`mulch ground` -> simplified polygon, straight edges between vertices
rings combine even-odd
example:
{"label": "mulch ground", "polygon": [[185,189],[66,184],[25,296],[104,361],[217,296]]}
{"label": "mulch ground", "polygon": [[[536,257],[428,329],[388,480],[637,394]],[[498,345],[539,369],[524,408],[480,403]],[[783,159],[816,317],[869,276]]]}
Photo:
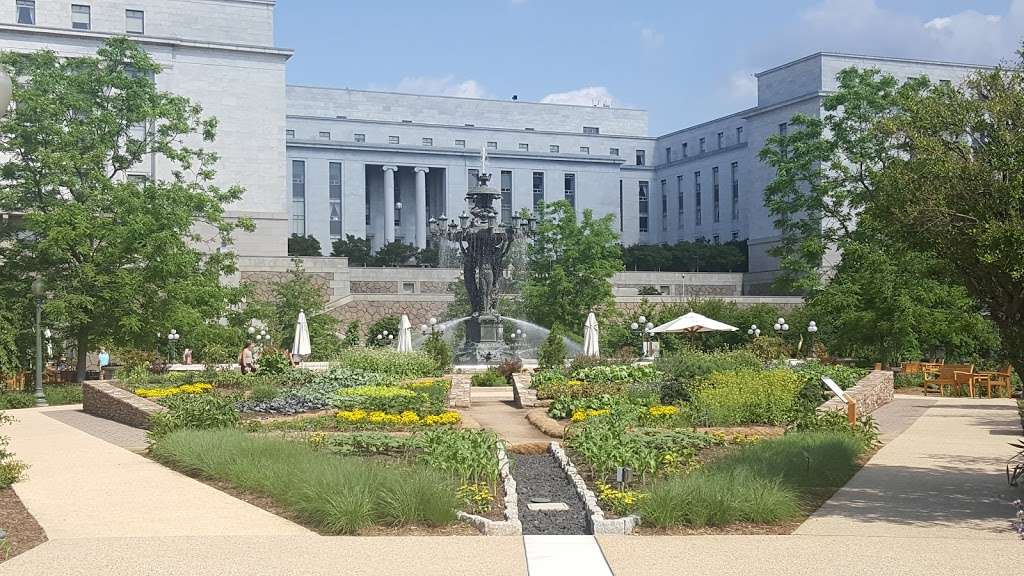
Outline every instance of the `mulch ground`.
{"label": "mulch ground", "polygon": [[6,538],[0,546],[0,563],[31,549],[47,540],[45,532],[35,519],[26,509],[13,489],[5,488],[0,491],[0,528],[6,531]]}

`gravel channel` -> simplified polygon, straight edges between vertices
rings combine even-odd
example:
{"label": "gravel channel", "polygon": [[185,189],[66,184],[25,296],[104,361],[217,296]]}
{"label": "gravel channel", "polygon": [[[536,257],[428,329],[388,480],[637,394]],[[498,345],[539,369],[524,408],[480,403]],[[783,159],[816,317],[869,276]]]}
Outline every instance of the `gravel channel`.
{"label": "gravel channel", "polygon": [[[574,535],[589,534],[585,506],[578,496],[573,485],[550,453],[542,454],[509,454],[513,459],[512,473],[516,481],[519,504],[519,514],[523,527],[523,533],[527,535]],[[565,503],[570,510],[558,511],[531,511],[527,505],[535,498],[545,500],[552,503]]]}

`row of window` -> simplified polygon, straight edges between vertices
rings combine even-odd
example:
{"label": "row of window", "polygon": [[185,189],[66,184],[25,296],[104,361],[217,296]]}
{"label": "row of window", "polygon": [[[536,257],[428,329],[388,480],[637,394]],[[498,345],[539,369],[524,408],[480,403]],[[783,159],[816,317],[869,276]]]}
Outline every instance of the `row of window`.
{"label": "row of window", "polygon": [[[716,149],[723,149],[727,144],[724,130],[716,133]],[[708,152],[706,136],[698,138],[698,154],[703,154]],[[744,128],[741,126],[735,128],[735,140],[732,144],[739,144],[743,142],[744,134]],[[681,158],[689,158],[689,142],[682,142],[680,148]],[[671,163],[674,159],[672,146],[665,147],[665,163]]]}
{"label": "row of window", "polygon": [[[650,197],[649,182],[639,181],[639,232],[649,233],[649,209]],[[730,166],[731,202],[731,221],[736,224],[740,218],[739,185],[739,162],[732,162]],[[703,214],[703,187],[702,172],[698,170],[693,173],[694,225],[701,226]],[[721,223],[720,167],[712,167],[712,213],[713,223]],[[686,204],[683,175],[678,175],[676,183],[679,228],[683,228],[685,224],[685,208]],[[664,179],[660,180],[661,203],[661,219],[663,232],[668,230],[668,181]],[[620,183],[620,205],[621,201],[621,181]]]}
{"label": "row of window", "polygon": [[[91,30],[91,6],[84,4],[71,4],[70,9],[71,27],[76,30]],[[145,34],[145,14],[143,10],[126,9],[125,14],[125,30],[127,34],[140,35]],[[37,24],[36,15],[36,0],[16,0],[16,8],[17,23],[22,24],[33,25]]]}
{"label": "row of window", "polygon": [[[366,135],[362,133],[355,133],[353,136],[353,141],[359,143],[366,143]],[[320,131],[318,134],[318,139],[325,140],[332,140],[332,133],[328,131]],[[431,137],[423,137],[420,144],[426,147],[430,147],[434,146],[434,139]],[[401,144],[401,140],[399,136],[388,136],[388,144],[397,145]],[[457,138],[454,142],[454,147],[461,148],[466,148],[466,140]],[[498,149],[498,141],[488,141],[485,148],[494,150]],[[620,149],[617,147],[610,147],[608,154],[611,156],[620,156]],[[529,143],[518,143],[517,148],[520,151],[530,151]],[[549,145],[549,153],[560,153],[560,145]],[[581,146],[578,151],[582,154],[590,154],[591,150],[589,146]],[[285,132],[288,139],[294,139],[296,135],[295,130],[290,129]],[[643,165],[643,151],[638,149],[638,165]]]}
{"label": "row of window", "polygon": [[[306,236],[306,225],[305,221],[306,207],[306,162],[301,160],[292,160],[291,218],[292,218],[291,233]],[[329,216],[331,240],[341,239],[342,230],[342,162],[329,162]]]}

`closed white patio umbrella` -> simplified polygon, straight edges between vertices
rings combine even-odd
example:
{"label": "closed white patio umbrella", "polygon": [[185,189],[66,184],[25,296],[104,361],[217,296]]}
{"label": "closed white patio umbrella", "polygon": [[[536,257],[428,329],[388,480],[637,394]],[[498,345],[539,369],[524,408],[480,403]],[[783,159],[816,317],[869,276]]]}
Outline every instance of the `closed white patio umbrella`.
{"label": "closed white patio umbrella", "polygon": [[737,328],[709,318],[695,312],[691,312],[676,319],[656,327],[651,331],[654,333],[684,333],[693,334],[701,332],[718,332],[737,331]]}
{"label": "closed white patio umbrella", "polygon": [[398,329],[398,335],[397,352],[412,352],[412,326],[408,316],[403,314],[401,317]]}
{"label": "closed white patio umbrella", "polygon": [[600,354],[599,349],[599,328],[596,316],[592,311],[588,316],[584,326],[584,335],[583,356],[598,358]]}
{"label": "closed white patio umbrella", "polygon": [[291,353],[293,357],[298,356],[303,358],[311,354],[311,347],[309,331],[306,317],[303,310],[299,314],[296,326]]}

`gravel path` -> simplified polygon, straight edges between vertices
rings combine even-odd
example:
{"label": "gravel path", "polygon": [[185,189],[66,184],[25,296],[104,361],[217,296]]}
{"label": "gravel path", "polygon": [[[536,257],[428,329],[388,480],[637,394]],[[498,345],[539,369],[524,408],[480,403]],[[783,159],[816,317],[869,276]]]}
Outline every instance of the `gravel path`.
{"label": "gravel path", "polygon": [[[531,455],[511,454],[514,460],[512,473],[516,480],[519,499],[520,519],[523,525],[523,533],[527,535],[580,535],[588,533],[585,509],[574,488],[567,477],[549,453]],[[528,506],[532,498],[545,498],[552,503],[562,502],[569,506],[569,511],[531,511]]]}

